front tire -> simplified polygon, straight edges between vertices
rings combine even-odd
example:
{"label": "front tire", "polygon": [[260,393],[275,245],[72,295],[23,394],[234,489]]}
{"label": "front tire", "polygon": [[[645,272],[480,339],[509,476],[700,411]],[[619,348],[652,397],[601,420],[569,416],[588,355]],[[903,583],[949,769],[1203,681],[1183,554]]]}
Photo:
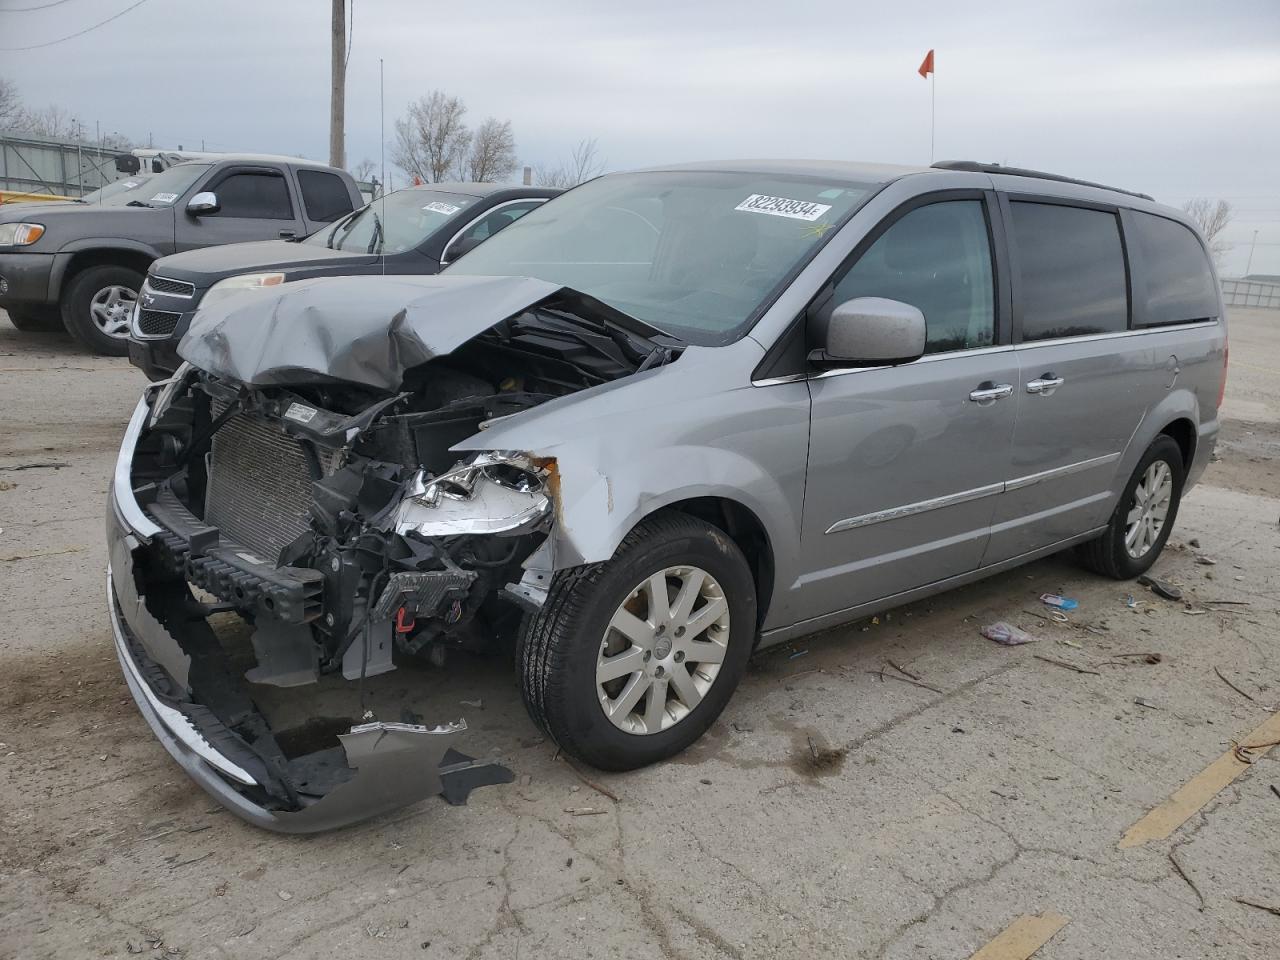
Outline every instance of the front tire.
{"label": "front tire", "polygon": [[1132,579],[1147,571],[1155,562],[1167,541],[1175,521],[1185,478],[1185,469],[1181,448],[1170,436],[1160,435],[1149,447],[1137,465],[1102,536],[1081,546],[1080,555],[1085,565],[1095,572],[1117,579]]}
{"label": "front tire", "polygon": [[516,652],[523,699],[532,718],[569,754],[603,770],[630,770],[672,757],[697,740],[722,712],[745,670],[757,629],[755,587],[749,566],[738,547],[718,527],[670,510],[645,519],[624,540],[611,560],[556,574],[544,606],[524,623]]}
{"label": "front tire", "polygon": [[143,275],[131,268],[115,265],[92,266],[75,275],[68,284],[62,299],[62,320],[68,331],[79,341],[99,356],[126,356],[128,352],[129,319],[143,281]]}

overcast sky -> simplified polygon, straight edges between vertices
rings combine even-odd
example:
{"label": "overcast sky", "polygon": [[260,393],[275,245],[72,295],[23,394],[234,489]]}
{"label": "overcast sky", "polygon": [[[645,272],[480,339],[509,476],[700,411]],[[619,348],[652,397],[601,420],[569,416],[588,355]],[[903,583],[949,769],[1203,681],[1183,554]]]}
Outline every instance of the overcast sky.
{"label": "overcast sky", "polygon": [[[1280,272],[1280,3],[1274,0],[1119,2],[850,3],[846,0],[640,0],[543,0],[434,3],[417,0],[356,0],[347,97],[348,161],[380,158],[378,60],[385,59],[387,130],[409,100],[436,87],[463,98],[473,122],[491,115],[512,121],[523,163],[553,163],[583,137],[596,137],[610,170],[679,160],[742,157],[814,157],[929,163],[930,83],[915,73],[928,48],[937,48],[937,158],[978,159],[1044,169],[1144,191],[1175,205],[1192,196],[1226,197],[1237,209],[1225,274],[1242,274],[1253,233],[1259,231],[1252,272]],[[152,0],[87,35],[31,52],[8,49],[57,39],[127,8],[135,0],[65,0],[43,11],[16,12],[51,0],[0,0],[0,74],[16,81],[31,105],[61,104],[85,122],[160,145],[328,156],[329,4],[321,0]]]}

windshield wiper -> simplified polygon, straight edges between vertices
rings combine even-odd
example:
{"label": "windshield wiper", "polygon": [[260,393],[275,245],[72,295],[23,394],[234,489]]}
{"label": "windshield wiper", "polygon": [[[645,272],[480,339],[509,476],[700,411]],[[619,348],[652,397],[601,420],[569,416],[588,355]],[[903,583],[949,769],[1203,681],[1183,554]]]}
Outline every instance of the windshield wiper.
{"label": "windshield wiper", "polygon": [[127,202],[126,205],[131,207],[135,206],[140,207],[152,208],[154,205],[147,202],[134,199]]}
{"label": "windshield wiper", "polygon": [[[366,253],[371,255],[381,251],[383,238],[383,230],[381,222],[376,212],[372,212],[374,227],[367,249]],[[377,249],[375,252],[375,245]]]}

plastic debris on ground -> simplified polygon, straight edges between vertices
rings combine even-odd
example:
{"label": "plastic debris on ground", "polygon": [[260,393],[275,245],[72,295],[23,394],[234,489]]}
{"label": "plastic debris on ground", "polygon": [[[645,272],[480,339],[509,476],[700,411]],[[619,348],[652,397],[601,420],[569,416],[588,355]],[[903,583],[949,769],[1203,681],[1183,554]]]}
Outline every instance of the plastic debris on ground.
{"label": "plastic debris on ground", "polygon": [[1074,610],[1079,606],[1078,601],[1073,599],[1054,594],[1042,594],[1039,599],[1043,604],[1063,610]]}
{"label": "plastic debris on ground", "polygon": [[1183,594],[1180,588],[1172,584],[1146,575],[1138,577],[1138,583],[1148,587],[1158,596],[1173,601],[1179,601],[1183,599]]}
{"label": "plastic debris on ground", "polygon": [[1021,645],[1027,643],[1038,642],[1038,638],[1031,635],[1013,625],[1003,621],[999,621],[981,628],[980,632],[982,636],[999,644],[1009,646]]}

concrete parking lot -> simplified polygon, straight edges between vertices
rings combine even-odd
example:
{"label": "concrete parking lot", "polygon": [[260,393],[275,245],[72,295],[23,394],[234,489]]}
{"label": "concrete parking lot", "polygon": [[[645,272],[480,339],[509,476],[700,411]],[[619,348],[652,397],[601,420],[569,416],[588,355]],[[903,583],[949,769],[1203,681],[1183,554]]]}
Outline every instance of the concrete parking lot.
{"label": "concrete parking lot", "polygon": [[[990,943],[987,958],[1043,957],[1276,958],[1280,935],[1280,751],[1251,750],[1249,766],[1229,756],[1280,709],[1280,312],[1236,310],[1231,317],[1231,372],[1220,457],[1186,501],[1156,575],[1183,588],[1185,603],[1091,575],[1063,556],[760,655],[724,715],[701,742],[673,763],[624,775],[575,772],[524,716],[508,658],[455,659],[445,673],[410,664],[378,680],[375,703],[408,694],[429,721],[467,716],[469,753],[499,757],[517,774],[515,784],[479,789],[462,808],[434,799],[349,830],[300,839],[263,833],[225,814],[172,763],[134,708],[114,659],[103,599],[102,508],[115,447],[144,378],[125,361],[88,357],[63,337],[21,335],[0,315],[0,957],[214,957],[967,958]],[[1023,647],[1001,647],[979,636],[979,627],[1004,618],[1041,638]],[[1037,597],[1051,591],[1080,601],[1068,624],[1052,622]],[[352,691],[326,686],[315,692],[328,716],[350,715]],[[1146,819],[1186,784],[1180,808]]]}

